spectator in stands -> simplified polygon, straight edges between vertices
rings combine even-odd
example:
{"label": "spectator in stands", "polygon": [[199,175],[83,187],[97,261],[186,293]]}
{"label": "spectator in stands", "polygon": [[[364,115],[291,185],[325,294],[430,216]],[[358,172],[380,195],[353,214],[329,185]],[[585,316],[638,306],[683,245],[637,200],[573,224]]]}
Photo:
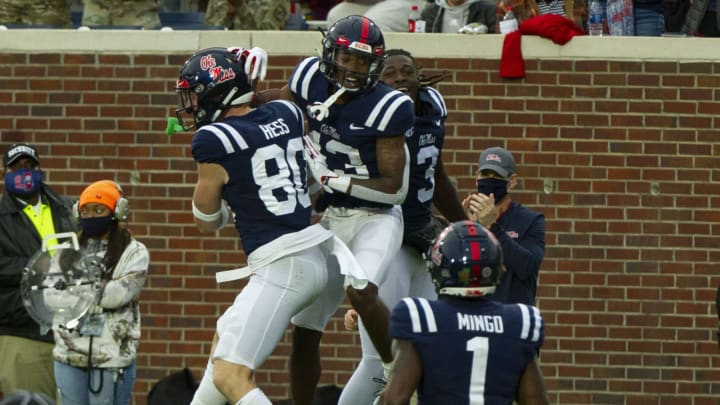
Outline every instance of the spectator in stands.
{"label": "spectator in stands", "polygon": [[664,18],[663,4],[662,0],[633,0],[634,28],[634,36],[661,36],[664,31],[665,23]]}
{"label": "spectator in stands", "polygon": [[49,25],[59,27],[66,27],[70,26],[70,8],[67,0],[2,0],[0,3],[0,24],[5,24]]}
{"label": "spectator in stands", "polygon": [[158,0],[83,0],[83,12],[82,25],[87,26],[141,26],[147,29],[154,29],[159,28],[161,24],[158,12]]}
{"label": "spectator in stands", "polygon": [[384,32],[408,32],[408,20],[412,5],[418,6],[418,10],[422,9],[426,2],[423,0],[344,0],[329,11],[327,18],[327,26],[329,27],[340,19],[352,15],[362,15],[370,19]]}
{"label": "spectator in stands", "polygon": [[340,2],[329,10],[326,18],[328,27],[332,25],[339,20],[350,15],[362,15],[366,12],[373,6],[384,0],[346,0]]}
{"label": "spectator in stands", "polygon": [[717,0],[693,0],[691,2],[684,21],[682,32],[686,34],[691,35],[710,37],[720,37],[720,17],[717,12]]}
{"label": "spectator in stands", "polygon": [[341,2],[341,0],[302,0],[302,3],[306,4],[310,12],[309,16],[313,20],[317,20],[319,21],[326,20],[329,10],[333,7]]}
{"label": "spectator in stands", "polygon": [[422,10],[421,18],[426,21],[426,32],[457,33],[459,29],[468,24],[473,23],[480,23],[485,25],[490,33],[496,32],[496,8],[494,3],[484,0],[436,0],[428,5]]}
{"label": "spectator in stands", "polygon": [[540,14],[537,4],[535,0],[498,0],[496,8],[496,25],[495,32],[499,32],[499,22],[502,21],[508,11],[511,10],[518,21],[518,24],[529,18]]}
{"label": "spectator in stands", "polygon": [[209,0],[205,18],[206,25],[223,26],[233,30],[278,30],[284,27],[289,17],[290,11],[290,2],[285,0]]}
{"label": "spectator in stands", "polygon": [[663,8],[665,24],[665,33],[674,33],[678,34],[681,33],[683,24],[687,13],[690,7],[690,0],[663,0]]}
{"label": "spectator in stands", "polygon": [[587,2],[575,0],[538,0],[536,3],[538,15],[553,14],[561,15],[574,21],[578,27],[585,28],[584,21],[587,17]]}
{"label": "spectator in stands", "polygon": [[[512,9],[513,13],[520,23],[528,18],[539,15],[552,14],[561,15],[573,21],[580,28],[585,29],[587,21],[587,15],[588,1],[581,0],[498,0],[496,11],[497,25],[503,19],[508,10]],[[498,26],[496,25],[496,32],[499,32]]]}

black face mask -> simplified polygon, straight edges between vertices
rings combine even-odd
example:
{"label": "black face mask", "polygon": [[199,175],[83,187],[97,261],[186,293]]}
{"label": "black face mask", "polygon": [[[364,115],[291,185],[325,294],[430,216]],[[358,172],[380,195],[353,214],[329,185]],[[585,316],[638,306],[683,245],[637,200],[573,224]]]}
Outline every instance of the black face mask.
{"label": "black face mask", "polygon": [[80,218],[80,225],[84,233],[89,237],[99,237],[106,233],[114,219],[113,214],[108,216],[102,217]]}
{"label": "black face mask", "polygon": [[500,202],[507,193],[508,180],[507,180],[490,177],[477,180],[477,189],[479,193],[489,196],[490,194],[494,194],[494,198],[496,205]]}

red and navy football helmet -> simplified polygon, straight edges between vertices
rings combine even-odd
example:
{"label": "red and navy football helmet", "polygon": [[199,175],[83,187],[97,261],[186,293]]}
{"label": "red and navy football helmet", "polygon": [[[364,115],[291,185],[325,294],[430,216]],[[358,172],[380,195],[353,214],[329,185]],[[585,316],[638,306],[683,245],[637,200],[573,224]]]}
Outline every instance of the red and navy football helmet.
{"label": "red and navy football helmet", "polygon": [[[244,70],[242,61],[238,61],[236,55],[224,48],[208,48],[197,52],[186,61],[181,69],[175,89],[178,94],[179,107],[176,112],[179,123],[187,130],[192,128],[196,129],[220,119],[225,111],[232,106],[249,103],[254,95],[254,87]],[[193,123],[188,126],[186,118],[188,114],[192,115]]]}
{"label": "red and navy football helmet", "polygon": [[[320,70],[330,82],[340,89],[342,85],[337,76],[338,70],[344,70],[343,78],[359,76],[359,86],[345,89],[350,92],[357,92],[369,89],[375,86],[380,76],[385,58],[385,43],[383,35],[379,27],[371,20],[364,16],[352,15],[339,20],[330,27],[322,41],[323,53],[320,65]],[[368,58],[369,70],[361,75],[356,72],[351,72],[338,66],[336,59],[339,51],[344,51],[354,55]]]}
{"label": "red and navy football helmet", "polygon": [[452,223],[442,231],[428,252],[428,266],[439,295],[450,295],[466,297],[478,297],[494,293],[504,269],[500,244],[491,232],[478,223],[468,220]]}

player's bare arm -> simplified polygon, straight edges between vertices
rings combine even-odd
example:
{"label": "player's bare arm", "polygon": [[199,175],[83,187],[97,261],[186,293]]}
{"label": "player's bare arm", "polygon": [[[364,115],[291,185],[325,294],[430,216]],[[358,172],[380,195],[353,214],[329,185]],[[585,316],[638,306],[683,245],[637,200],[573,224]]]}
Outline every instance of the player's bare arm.
{"label": "player's bare arm", "polygon": [[401,204],[404,200],[407,193],[409,178],[409,160],[403,135],[389,137],[378,137],[376,149],[378,169],[380,176],[376,178],[368,179],[361,179],[353,178],[350,183],[350,188],[348,194],[355,196],[359,196],[366,191],[374,191],[378,193],[377,197],[371,192],[365,199],[369,200],[397,204]]}
{"label": "player's bare arm", "polygon": [[200,232],[206,233],[215,232],[227,223],[229,216],[228,208],[222,203],[221,195],[223,186],[229,179],[227,172],[222,166],[214,163],[199,163],[197,167],[198,180],[197,180],[193,196],[193,211],[194,221]]}
{"label": "player's bare arm", "polygon": [[422,373],[422,364],[419,356],[411,340],[401,340],[395,339],[393,342],[393,352],[395,360],[389,383],[383,391],[380,396],[379,404],[392,405],[404,405],[409,404],[412,396],[421,379]]}
{"label": "player's bare arm", "polygon": [[543,376],[536,359],[533,359],[527,366],[520,380],[517,400],[519,405],[549,405],[550,402],[544,382]]}

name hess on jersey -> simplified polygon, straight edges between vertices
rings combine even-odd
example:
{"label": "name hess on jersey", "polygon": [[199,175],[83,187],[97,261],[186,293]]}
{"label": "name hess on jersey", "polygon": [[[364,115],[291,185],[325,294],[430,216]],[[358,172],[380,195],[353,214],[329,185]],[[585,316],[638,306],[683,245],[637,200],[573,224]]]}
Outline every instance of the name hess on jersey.
{"label": "name hess on jersey", "polygon": [[430,144],[435,144],[435,136],[431,133],[428,133],[420,135],[419,140],[419,146],[422,146]]}
{"label": "name hess on jersey", "polygon": [[479,331],[489,333],[495,333],[500,334],[504,333],[503,317],[496,315],[481,315],[457,313],[458,326],[458,330]]}
{"label": "name hess on jersey", "polygon": [[281,136],[286,135],[290,133],[289,127],[284,122],[283,118],[278,119],[267,124],[262,124],[258,125],[268,140]]}

